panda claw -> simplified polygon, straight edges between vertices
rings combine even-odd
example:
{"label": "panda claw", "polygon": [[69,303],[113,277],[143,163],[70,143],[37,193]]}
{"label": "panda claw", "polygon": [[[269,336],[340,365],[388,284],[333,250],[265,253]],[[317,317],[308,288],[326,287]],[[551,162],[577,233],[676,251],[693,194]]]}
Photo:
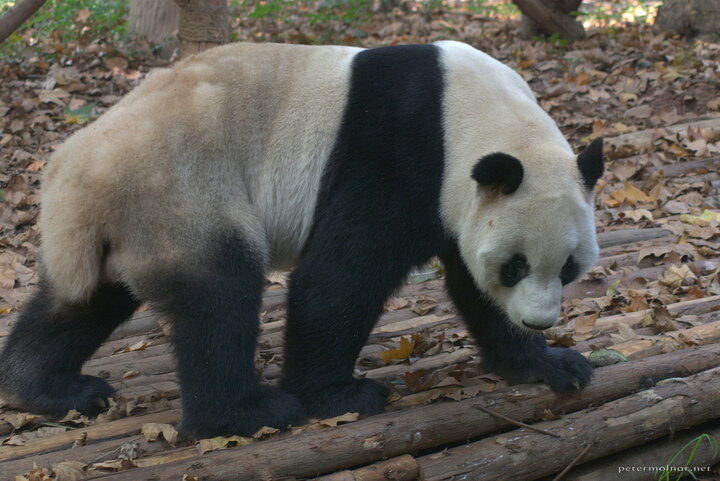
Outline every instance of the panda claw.
{"label": "panda claw", "polygon": [[546,347],[539,355],[535,355],[531,358],[525,358],[518,356],[500,361],[496,360],[487,367],[504,378],[511,384],[542,382],[549,386],[553,391],[559,393],[577,391],[581,390],[589,383],[592,376],[592,366],[584,356],[570,349]]}

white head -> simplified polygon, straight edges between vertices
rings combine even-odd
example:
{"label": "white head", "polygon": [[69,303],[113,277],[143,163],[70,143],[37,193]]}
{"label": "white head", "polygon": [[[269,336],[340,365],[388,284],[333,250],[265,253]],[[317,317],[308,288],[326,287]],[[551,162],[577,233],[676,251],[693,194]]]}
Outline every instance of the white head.
{"label": "white head", "polygon": [[[523,328],[544,329],[551,327],[559,317],[563,285],[576,279],[594,263],[598,253],[592,205],[592,188],[603,172],[602,153],[602,139],[598,139],[576,158],[564,149],[551,151],[554,158],[547,159],[548,152],[535,154],[536,158],[524,159],[503,153],[484,155],[467,174],[467,180],[475,184],[469,215],[465,215],[457,233],[461,254],[479,289],[504,311],[511,322]],[[533,156],[532,151],[525,151],[525,155]]]}

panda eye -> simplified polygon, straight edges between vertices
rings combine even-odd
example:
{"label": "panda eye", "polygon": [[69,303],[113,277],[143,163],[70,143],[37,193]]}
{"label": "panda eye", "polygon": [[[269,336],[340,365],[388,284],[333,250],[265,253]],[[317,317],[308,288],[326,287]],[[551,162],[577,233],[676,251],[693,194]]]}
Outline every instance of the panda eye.
{"label": "panda eye", "polygon": [[515,254],[511,259],[507,261],[501,266],[500,277],[501,284],[506,287],[512,287],[519,282],[529,274],[530,267],[525,256],[521,254]]}
{"label": "panda eye", "polygon": [[562,284],[565,285],[573,281],[577,277],[579,273],[579,269],[572,256],[569,256],[561,270],[560,277]]}

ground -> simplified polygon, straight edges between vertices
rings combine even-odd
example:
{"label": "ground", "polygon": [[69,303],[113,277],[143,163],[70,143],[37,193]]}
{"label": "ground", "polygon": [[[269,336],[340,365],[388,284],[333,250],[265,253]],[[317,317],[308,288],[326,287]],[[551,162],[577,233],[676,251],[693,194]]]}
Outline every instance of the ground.
{"label": "ground", "polygon": [[[561,322],[548,333],[549,342],[578,350],[600,364],[648,359],[674,351],[710,348],[720,340],[719,227],[720,187],[720,44],[669,36],[642,22],[626,23],[616,14],[588,16],[589,39],[571,44],[558,39],[525,41],[518,39],[519,21],[499,11],[442,8],[372,14],[343,21],[284,4],[283,19],[251,10],[235,26],[237,40],[353,44],[369,46],[451,39],[465,41],[493,55],[520,72],[577,150],[600,134],[607,139],[608,170],[596,190],[597,226],[603,255],[597,265],[582,281],[566,287]],[[8,56],[0,67],[0,184],[3,200],[0,217],[0,343],[37,281],[39,234],[35,226],[41,173],[53,148],[119,100],[153,68],[173,61],[153,56],[141,41],[85,34],[68,41],[51,36],[34,38],[27,31],[24,38],[35,45],[32,55],[14,61]],[[178,391],[164,323],[145,305],[128,326],[100,349],[85,371],[107,378],[121,394],[108,412],[93,421],[73,413],[60,422],[0,407],[0,475],[16,476],[38,467],[27,479],[81,479],[71,473],[97,474],[182,460],[191,466],[203,452],[282,436],[260,432],[255,439],[214,440],[196,445],[176,445],[170,425],[178,420]],[[442,288],[442,268],[430,266],[425,281],[419,273],[389,304],[357,366],[362,374],[388,382],[395,391],[388,411],[400,412],[439,402],[458,402],[511,391],[502,379],[478,369],[478,354]],[[262,313],[263,331],[256,367],[272,383],[278,376],[284,318],[282,276],[270,279]],[[355,421],[352,413],[345,418],[298,429],[307,431]],[[93,20],[81,10],[71,22],[80,33]],[[588,2],[593,7],[612,6],[618,2]],[[150,441],[160,430],[164,440]],[[645,441],[666,435],[663,430]],[[76,463],[57,466],[63,459]]]}

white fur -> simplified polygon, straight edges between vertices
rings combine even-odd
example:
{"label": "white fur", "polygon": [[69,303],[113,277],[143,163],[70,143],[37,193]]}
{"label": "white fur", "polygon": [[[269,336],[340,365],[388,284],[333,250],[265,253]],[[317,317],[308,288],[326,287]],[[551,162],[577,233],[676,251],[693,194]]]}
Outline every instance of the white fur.
{"label": "white fur", "polygon": [[[72,136],[53,156],[44,179],[41,219],[44,265],[57,296],[72,301],[87,298],[103,274],[108,280],[127,282],[135,292],[142,289],[137,280],[165,266],[184,265],[188,270],[207,269],[205,254],[219,228],[230,227],[240,232],[270,267],[290,267],[309,234],[321,175],[336,136],[348,95],[351,59],[360,49],[345,47],[316,47],[267,44],[232,44],[188,58],[171,69],[156,70],[141,85],[89,127]],[[103,243],[111,247],[105,266],[101,266]]]}
{"label": "white fur", "polygon": [[[593,264],[598,252],[590,196],[584,191],[579,179],[575,155],[552,119],[541,109],[525,81],[511,69],[487,55],[467,45],[455,42],[439,42],[446,75],[444,105],[446,164],[441,199],[441,211],[446,227],[457,237],[462,256],[478,287],[506,312],[513,323],[523,327],[523,322],[549,328],[557,319],[560,307],[562,287],[558,275],[568,256],[573,255],[582,272]],[[480,189],[470,175],[474,164],[483,156],[495,152],[501,152],[515,156],[524,165],[524,180],[514,194],[494,196],[490,191]],[[511,289],[500,285],[500,266],[516,253],[524,253],[530,264],[530,275]]]}

